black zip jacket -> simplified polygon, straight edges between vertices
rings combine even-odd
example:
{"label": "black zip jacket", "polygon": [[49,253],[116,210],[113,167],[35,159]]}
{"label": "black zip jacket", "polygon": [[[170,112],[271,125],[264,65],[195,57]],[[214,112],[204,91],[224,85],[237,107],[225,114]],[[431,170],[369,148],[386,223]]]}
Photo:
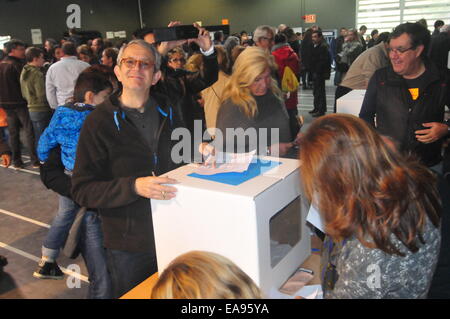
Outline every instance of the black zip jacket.
{"label": "black zip jacket", "polygon": [[22,61],[18,58],[11,56],[7,56],[0,64],[0,107],[3,107],[5,109],[13,109],[19,106],[26,106],[27,102],[22,96],[21,88],[20,83],[20,76],[24,65]]}
{"label": "black zip jacket", "polygon": [[429,167],[436,165],[442,160],[441,151],[443,139],[429,144],[422,143],[417,140],[415,131],[425,129],[422,123],[437,122],[443,123],[444,117],[445,105],[450,105],[450,91],[448,87],[448,78],[445,73],[438,70],[433,63],[426,62],[424,67],[428,70],[424,92],[420,93],[419,97],[415,102],[412,98],[405,80],[399,75],[395,73],[391,66],[376,71],[370,81],[359,116],[371,125],[375,127],[374,119],[376,115],[376,128],[379,133],[390,137],[399,143],[400,151],[416,154],[423,164]]}
{"label": "black zip jacket", "polygon": [[71,182],[71,177],[64,173],[65,168],[61,160],[61,151],[59,146],[52,149],[47,160],[40,167],[40,178],[43,183],[47,188],[52,190],[61,195],[72,199],[71,190],[72,183]]}
{"label": "black zip jacket", "polygon": [[72,193],[74,201],[84,207],[97,208],[102,220],[105,247],[111,249],[134,252],[155,252],[155,247],[150,200],[140,196],[135,191],[135,180],[139,177],[152,176],[152,172],[159,175],[177,167],[171,160],[170,152],[172,147],[171,136],[172,128],[179,126],[175,121],[168,97],[152,93],[152,97],[158,102],[158,108],[160,116],[160,127],[158,131],[156,152],[152,152],[148,144],[122,110],[118,98],[114,95],[97,107],[87,118],[82,128],[78,145],[75,165],[72,180]]}
{"label": "black zip jacket", "polygon": [[314,47],[313,45],[311,58],[310,63],[310,71],[320,78],[325,79],[329,79],[331,72],[331,56],[329,52],[329,46],[324,39],[321,43]]}

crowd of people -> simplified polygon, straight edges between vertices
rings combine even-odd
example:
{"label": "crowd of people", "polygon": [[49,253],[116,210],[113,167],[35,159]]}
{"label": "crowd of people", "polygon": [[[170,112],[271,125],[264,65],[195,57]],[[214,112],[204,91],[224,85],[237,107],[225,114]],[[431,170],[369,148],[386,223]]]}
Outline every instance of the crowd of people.
{"label": "crowd of people", "polygon": [[[222,151],[245,152],[256,150],[257,154],[301,159],[302,182],[308,199],[322,214],[325,224],[322,258],[322,284],[325,298],[396,298],[449,297],[449,179],[448,147],[443,151],[450,124],[444,121],[445,106],[450,107],[450,75],[443,57],[450,49],[450,26],[439,22],[433,35],[421,23],[403,23],[389,33],[372,30],[370,39],[364,38],[367,28],[353,29],[341,28],[339,36],[328,44],[317,25],[298,35],[283,23],[277,28],[267,25],[258,26],[250,37],[246,31],[227,36],[217,31],[212,39],[207,30],[194,23],[199,32],[195,39],[156,43],[152,28],[141,29],[134,34],[134,39],[115,48],[99,37],[85,43],[73,32],[59,45],[52,38],[46,41],[43,49],[28,46],[18,39],[5,43],[5,56],[0,65],[0,153],[4,167],[23,168],[19,135],[23,129],[32,167],[39,168],[43,185],[59,194],[59,209],[42,246],[42,256],[34,276],[43,279],[62,279],[64,275],[56,261],[61,249],[69,251],[72,257],[82,253],[89,273],[89,298],[118,298],[157,271],[150,200],[172,200],[177,195],[176,180],[161,175],[183,164],[174,160],[172,132],[181,127],[191,133],[192,161],[197,150],[205,157]],[[261,293],[251,280],[231,262],[213,254],[195,252],[176,259],[162,275],[153,293],[154,298],[261,298]],[[355,89],[367,89],[359,119],[351,115],[327,114],[325,83],[331,76],[333,64],[335,71],[336,99]],[[298,88],[313,88],[314,108],[310,113],[317,118],[306,133],[301,131],[302,122],[298,113]],[[368,282],[367,266],[376,264],[381,270],[381,286],[373,288]],[[225,134],[228,129],[256,129],[256,141]],[[195,140],[197,125],[201,121],[200,140]],[[75,226],[79,237],[70,238]],[[219,276],[232,276],[235,283]],[[181,24],[176,20],[169,27]]]}

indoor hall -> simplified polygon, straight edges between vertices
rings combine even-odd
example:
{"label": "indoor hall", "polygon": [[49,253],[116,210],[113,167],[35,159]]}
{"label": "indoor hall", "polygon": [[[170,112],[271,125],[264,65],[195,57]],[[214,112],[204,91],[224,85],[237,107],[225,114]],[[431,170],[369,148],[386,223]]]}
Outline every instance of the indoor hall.
{"label": "indoor hall", "polygon": [[[103,1],[79,0],[76,4],[72,1],[48,0],[48,4],[53,8],[51,14],[35,1],[17,0],[1,2],[0,25],[0,46],[15,38],[21,39],[29,46],[42,47],[47,38],[62,39],[70,36],[67,30],[74,29],[93,40],[97,35],[117,47],[131,40],[137,29],[166,26],[169,20],[179,20],[185,23],[196,22],[213,30],[222,30],[238,36],[241,31],[247,31],[251,36],[257,25],[267,24],[276,29],[285,24],[301,33],[314,26],[320,27],[327,44],[331,47],[341,27],[345,27],[356,34],[362,26],[366,26],[365,37],[368,43],[373,31],[391,31],[400,24],[427,19],[426,26],[430,32],[435,32],[433,24],[436,19],[443,19],[445,24],[450,24],[450,4],[446,1],[432,1],[394,0],[341,0],[325,1],[303,0],[288,0],[277,3],[256,1],[209,1],[197,0],[189,2],[189,8],[180,11],[180,1],[172,0],[159,3],[139,1],[110,0],[107,7]],[[86,299],[89,286],[88,270],[81,256],[73,260],[61,253],[57,261],[65,275],[64,280],[43,280],[32,277],[41,257],[41,247],[58,207],[58,198],[55,192],[45,188],[40,179],[39,173],[24,146],[27,137],[22,133],[23,162],[25,167],[18,169],[0,167],[0,254],[8,259],[0,284],[0,299]],[[297,111],[304,121],[302,129],[303,134],[316,121],[322,119],[320,115],[312,116],[314,98],[312,89],[304,89],[301,85],[297,92],[298,100]],[[326,115],[334,112],[336,86],[334,82],[336,65],[333,61],[331,76],[325,83]],[[363,94],[354,88],[353,95],[359,95],[356,100],[341,102],[350,106],[344,113],[359,115]],[[386,49],[397,56],[412,53],[417,47],[398,46]],[[322,242],[312,233],[311,253],[319,256]],[[130,60],[130,67],[143,68],[143,61]],[[28,14],[14,15],[19,11],[23,11],[25,3]],[[285,178],[275,174],[272,178],[281,181]],[[315,264],[317,280],[319,275],[319,263]],[[449,121],[448,107],[444,118]],[[164,191],[161,196],[166,200]],[[178,12],[174,17],[171,12]],[[441,284],[446,284],[445,277]]]}
{"label": "indoor hall", "polygon": [[[68,258],[62,254],[58,260],[59,265],[65,268],[64,272],[67,276],[62,280],[43,280],[32,277],[40,257],[42,243],[58,208],[56,193],[45,188],[40,179],[38,170],[28,166],[23,169],[16,170],[11,167],[7,168],[0,167],[0,179],[3,185],[0,194],[0,254],[8,258],[8,265],[4,268],[5,274],[0,285],[0,298],[49,299],[84,299],[87,294],[88,281],[86,268],[81,256],[74,260]],[[298,109],[300,115],[305,118],[304,131],[309,126],[313,119],[309,113],[313,108],[312,103],[313,98],[311,89],[305,90],[301,88],[298,93],[299,101]],[[333,112],[334,94],[335,87],[330,79],[326,85],[327,97],[327,112]],[[73,278],[69,278],[69,274],[73,274],[78,268],[82,271]],[[28,156],[24,154],[23,158],[25,165],[30,165]]]}

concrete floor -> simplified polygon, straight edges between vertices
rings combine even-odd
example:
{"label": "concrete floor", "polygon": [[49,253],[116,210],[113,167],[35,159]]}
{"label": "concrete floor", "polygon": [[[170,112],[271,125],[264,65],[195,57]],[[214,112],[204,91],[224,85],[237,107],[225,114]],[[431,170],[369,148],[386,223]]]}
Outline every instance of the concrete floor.
{"label": "concrete floor", "polygon": [[[9,263],[5,268],[5,274],[0,280],[0,299],[78,299],[86,297],[88,286],[86,267],[81,257],[74,260],[69,259],[62,255],[58,259],[59,265],[66,268],[76,264],[81,270],[81,279],[77,288],[77,278],[68,276],[63,280],[43,280],[34,278],[32,274],[35,270],[40,256],[41,246],[57,209],[57,196],[53,191],[47,190],[40,180],[38,170],[27,167],[23,170],[17,170],[0,167],[0,254],[6,256]],[[314,118],[307,112],[313,108],[312,90],[299,90],[299,113],[305,117],[305,130]],[[335,87],[328,80],[327,85],[327,97],[328,113],[333,113],[334,95]],[[24,157],[24,162],[29,161],[28,157]]]}
{"label": "concrete floor", "polygon": [[6,169],[2,167],[0,171],[1,188],[0,195],[0,254],[8,258],[8,264],[5,268],[5,274],[0,280],[0,298],[20,298],[69,299],[86,298],[88,285],[86,268],[82,259],[71,260],[62,255],[58,260],[59,265],[66,268],[70,265],[78,265],[85,281],[80,280],[79,288],[68,288],[68,285],[72,286],[75,279],[68,276],[63,280],[42,280],[34,278],[32,274],[37,267],[37,263],[41,255],[41,246],[57,209],[57,195],[52,191],[46,189],[41,182],[37,170],[30,168],[23,170]]}

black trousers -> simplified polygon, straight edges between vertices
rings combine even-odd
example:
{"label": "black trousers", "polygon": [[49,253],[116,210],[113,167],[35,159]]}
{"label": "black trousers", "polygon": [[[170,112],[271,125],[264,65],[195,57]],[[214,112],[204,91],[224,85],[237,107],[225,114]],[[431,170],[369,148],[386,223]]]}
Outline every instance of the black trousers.
{"label": "black trousers", "polygon": [[296,108],[294,109],[287,109],[287,110],[289,117],[289,123],[291,135],[292,140],[294,140],[300,130],[300,126],[297,118],[298,114],[298,109]]}
{"label": "black trousers", "polygon": [[335,94],[334,109],[334,113],[337,113],[337,99],[338,99],[343,96],[352,91],[353,90],[347,87],[342,86],[338,86],[336,89]]}
{"label": "black trousers", "polygon": [[313,89],[314,103],[314,110],[319,113],[323,113],[322,114],[326,113],[327,108],[326,101],[325,79],[324,77],[320,75],[314,74],[314,85]]}
{"label": "black trousers", "polygon": [[450,183],[439,175],[438,185],[438,189],[441,196],[442,203],[441,228],[441,244],[438,262],[428,294],[428,298],[433,299],[450,299],[450,195]]}
{"label": "black trousers", "polygon": [[14,108],[9,109],[5,109],[7,116],[9,135],[9,142],[12,153],[12,162],[15,164],[22,162],[21,156],[20,141],[20,131],[21,127],[24,130],[26,142],[26,145],[30,153],[31,164],[39,161],[36,153],[36,149],[35,140],[32,123],[29,114],[28,108],[24,105],[19,105]]}

